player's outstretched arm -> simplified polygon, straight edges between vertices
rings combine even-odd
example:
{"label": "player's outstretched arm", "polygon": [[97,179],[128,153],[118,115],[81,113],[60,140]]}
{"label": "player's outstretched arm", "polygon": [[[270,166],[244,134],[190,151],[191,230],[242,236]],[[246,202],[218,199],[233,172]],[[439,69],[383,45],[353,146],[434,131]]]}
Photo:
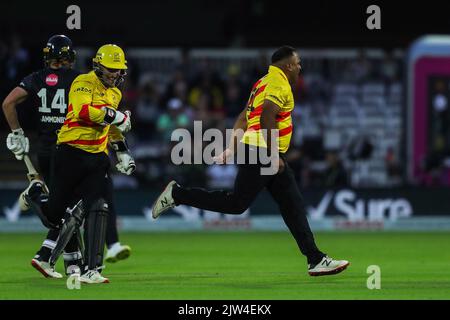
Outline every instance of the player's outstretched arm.
{"label": "player's outstretched arm", "polygon": [[18,160],[22,160],[25,154],[29,152],[29,141],[21,127],[18,118],[16,110],[16,106],[26,100],[28,95],[27,91],[20,87],[16,87],[8,95],[3,102],[2,107],[5,117],[12,131],[7,137],[7,145],[8,149],[12,151]]}

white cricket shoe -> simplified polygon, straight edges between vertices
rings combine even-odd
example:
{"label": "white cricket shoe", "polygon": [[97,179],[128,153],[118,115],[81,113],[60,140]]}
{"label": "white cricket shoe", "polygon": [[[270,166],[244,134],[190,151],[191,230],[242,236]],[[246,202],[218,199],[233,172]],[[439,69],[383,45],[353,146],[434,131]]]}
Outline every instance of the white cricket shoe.
{"label": "white cricket shoe", "polygon": [[131,248],[130,247],[126,245],[122,245],[118,242],[111,246],[107,251],[106,258],[105,256],[105,261],[111,263],[117,262],[117,261],[126,259],[130,256],[131,252]]}
{"label": "white cricket shoe", "polygon": [[28,196],[31,190],[31,193],[40,192],[44,193],[45,187],[45,183],[40,180],[36,179],[32,181],[31,181],[28,187],[20,194],[19,199],[19,206],[21,211],[26,211],[30,209],[30,205],[25,197]]}
{"label": "white cricket shoe", "polygon": [[153,205],[152,210],[152,216],[155,220],[156,219],[165,211],[174,207],[175,207],[175,202],[172,196],[172,191],[173,187],[176,183],[176,182],[172,180],[166,187],[164,190],[157,199]]}
{"label": "white cricket shoe", "polygon": [[83,283],[90,284],[105,283],[109,283],[109,279],[105,277],[104,277],[96,270],[88,270],[88,271],[80,276],[79,280]]}
{"label": "white cricket shoe", "polygon": [[31,265],[43,275],[47,278],[58,278],[58,279],[63,277],[61,274],[55,271],[54,267],[51,267],[49,263],[44,261],[41,261],[35,258],[34,257],[31,261]]}
{"label": "white cricket shoe", "polygon": [[327,256],[325,256],[318,264],[314,265],[309,264],[308,267],[308,272],[310,276],[317,276],[330,275],[337,274],[343,271],[348,267],[350,263],[348,261],[344,260],[335,260]]}

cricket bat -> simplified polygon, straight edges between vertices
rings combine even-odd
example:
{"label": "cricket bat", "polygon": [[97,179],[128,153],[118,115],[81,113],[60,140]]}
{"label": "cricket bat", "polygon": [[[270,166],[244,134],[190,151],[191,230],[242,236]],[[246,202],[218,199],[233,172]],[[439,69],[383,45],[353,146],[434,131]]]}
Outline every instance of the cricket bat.
{"label": "cricket bat", "polygon": [[[30,182],[37,179],[42,181],[45,181],[42,178],[39,174],[35,168],[29,156],[26,154],[23,159],[26,165],[28,171],[27,176],[27,177]],[[48,187],[47,186],[44,182],[44,189],[47,194],[49,193]]]}

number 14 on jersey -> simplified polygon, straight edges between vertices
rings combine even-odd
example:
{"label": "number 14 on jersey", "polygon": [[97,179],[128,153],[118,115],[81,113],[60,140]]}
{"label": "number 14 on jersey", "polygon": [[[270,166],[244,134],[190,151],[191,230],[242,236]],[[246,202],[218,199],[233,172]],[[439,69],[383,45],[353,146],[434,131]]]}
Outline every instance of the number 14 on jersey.
{"label": "number 14 on jersey", "polygon": [[47,90],[46,88],[42,88],[37,94],[38,96],[41,100],[41,105],[39,108],[39,112],[46,113],[51,113],[53,108],[54,109],[58,109],[60,113],[65,114],[67,106],[65,102],[65,89],[57,89],[57,90],[52,100],[50,107],[47,106]]}

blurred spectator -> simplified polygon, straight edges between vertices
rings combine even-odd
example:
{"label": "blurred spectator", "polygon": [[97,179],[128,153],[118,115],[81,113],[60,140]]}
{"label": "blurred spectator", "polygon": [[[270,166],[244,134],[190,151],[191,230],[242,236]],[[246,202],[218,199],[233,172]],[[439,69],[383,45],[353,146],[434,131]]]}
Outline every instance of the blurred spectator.
{"label": "blurred spectator", "polygon": [[[309,75],[307,80],[301,76],[298,85],[299,91],[295,97],[301,99],[295,102],[301,103],[307,100],[311,103],[315,105],[323,105],[329,102],[331,96],[331,92],[328,81],[320,75]],[[303,92],[304,97],[302,97],[301,92]]]}
{"label": "blurred spectator", "polygon": [[[8,50],[8,46],[0,39],[0,75],[5,75],[6,73],[6,63]],[[8,93],[8,89],[6,85],[1,80],[0,83],[0,96],[3,97]]]}
{"label": "blurred spectator", "polygon": [[440,136],[444,139],[447,146],[450,146],[450,140],[449,131],[450,126],[449,124],[450,116],[449,103],[448,98],[446,94],[446,89],[445,82],[442,80],[435,82],[434,94],[432,98],[433,117],[435,122],[434,129],[434,136]]}
{"label": "blurred spectator", "polygon": [[307,89],[305,80],[303,76],[304,75],[300,75],[298,80],[296,84],[293,88],[294,99],[296,104],[302,104],[306,101],[307,97]]}
{"label": "blurred spectator", "polygon": [[389,85],[399,80],[399,65],[397,61],[395,59],[392,53],[391,53],[386,55],[386,56],[382,62],[380,68],[382,80],[384,81],[386,85]]}
{"label": "blurred spectator", "polygon": [[356,60],[355,60],[350,63],[349,70],[350,81],[359,82],[363,82],[367,80],[371,74],[372,70],[372,64],[367,58],[366,54],[361,50]]}
{"label": "blurred spectator", "polygon": [[347,173],[337,152],[335,151],[329,151],[326,155],[326,162],[327,166],[324,172],[324,181],[323,186],[330,188],[340,187],[344,187],[348,185],[348,178]]}
{"label": "blurred spectator", "polygon": [[22,46],[20,38],[16,35],[12,35],[11,44],[10,48],[6,68],[7,70],[6,75],[9,79],[13,80],[17,79],[22,76],[25,68],[26,68],[29,61],[29,56],[28,51],[24,48]]}
{"label": "blurred spectator", "polygon": [[385,165],[388,177],[396,181],[394,183],[398,183],[402,175],[402,172],[400,164],[395,154],[395,151],[393,147],[389,147],[386,152],[385,159]]}
{"label": "blurred spectator", "polygon": [[169,100],[167,107],[169,112],[161,114],[157,121],[157,130],[163,143],[167,143],[171,141],[171,135],[173,131],[178,128],[186,128],[190,125],[190,121],[188,117],[184,111],[184,107],[182,101],[176,98],[172,98],[174,99]]}
{"label": "blurred spectator", "polygon": [[167,101],[171,99],[172,98],[176,98],[180,99],[185,105],[187,102],[188,84],[185,78],[185,74],[183,73],[181,69],[177,69],[174,73],[172,79],[167,86],[165,94],[165,100]]}
{"label": "blurred spectator", "polygon": [[223,104],[224,100],[222,91],[219,85],[209,70],[201,75],[199,83],[190,90],[188,98],[188,103],[194,108],[195,112],[198,112],[201,119],[205,120],[204,127],[213,127],[225,118],[225,112]]}
{"label": "blurred spectator", "polygon": [[[5,70],[4,75],[6,76],[6,82],[11,86],[15,85],[25,75],[29,62],[29,57],[28,50],[22,47],[21,39],[16,35],[12,35],[10,45],[8,49],[5,61]],[[1,80],[5,81],[5,79]]]}
{"label": "blurred spectator", "polygon": [[350,142],[348,153],[349,151],[349,159],[352,160],[365,160],[369,159],[372,155],[374,146],[373,145],[373,144],[368,137],[364,135],[361,135],[356,137]]}
{"label": "blurred spectator", "polygon": [[253,69],[252,70],[250,76],[253,80],[250,81],[255,81],[255,80],[260,78],[266,74],[269,66],[270,62],[267,55],[263,53],[261,53],[258,58]]}
{"label": "blurred spectator", "polygon": [[135,111],[136,117],[133,118],[136,119],[136,125],[134,129],[137,133],[141,139],[149,140],[152,136],[155,130],[155,123],[158,118],[160,106],[160,99],[158,91],[155,88],[153,84],[149,80],[144,86],[141,91],[139,100],[136,105]]}
{"label": "blurred spectator", "polygon": [[199,63],[197,63],[193,62],[190,58],[189,50],[185,49],[181,49],[181,53],[180,58],[175,68],[175,73],[180,72],[183,76],[184,79],[188,85],[189,86],[194,83],[199,73],[201,68]]}
{"label": "blurred spectator", "polygon": [[209,105],[209,96],[205,94],[202,94],[199,98],[196,105],[192,109],[195,121],[200,121],[202,122],[202,126],[204,130],[214,127],[214,119],[210,116],[210,112],[208,107]]}
{"label": "blurred spectator", "polygon": [[433,146],[431,150],[424,160],[422,166],[425,174],[421,183],[427,186],[440,186],[449,185],[447,170],[447,160],[450,156],[450,150],[445,148],[445,141],[443,136],[437,136],[434,141]]}
{"label": "blurred spectator", "polygon": [[235,119],[239,113],[243,110],[246,102],[246,100],[243,96],[242,83],[239,78],[240,74],[239,68],[235,65],[231,65],[228,69],[228,74],[225,85],[225,108],[226,116],[229,118]]}

